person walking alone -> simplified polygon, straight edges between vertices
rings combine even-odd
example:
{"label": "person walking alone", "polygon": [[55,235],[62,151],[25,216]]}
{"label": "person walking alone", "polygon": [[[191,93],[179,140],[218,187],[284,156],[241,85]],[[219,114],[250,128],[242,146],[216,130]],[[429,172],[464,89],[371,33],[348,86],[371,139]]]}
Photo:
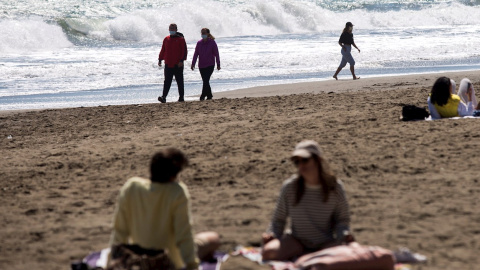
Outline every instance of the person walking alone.
{"label": "person walking alone", "polygon": [[347,22],[345,27],[341,35],[338,43],[342,48],[341,52],[342,56],[341,62],[337,70],[333,76],[338,81],[337,75],[346,65],[348,62],[350,65],[350,70],[352,74],[354,80],[361,78],[355,75],[354,64],[355,66],[355,62],[351,54],[351,46],[354,46],[360,54],[360,50],[355,44],[352,31],[354,26],[351,22]]}
{"label": "person walking alone", "polygon": [[217,45],[214,40],[215,38],[210,34],[210,30],[208,28],[204,28],[200,30],[202,39],[198,41],[195,50],[192,62],[191,69],[194,70],[196,63],[198,57],[199,59],[199,63],[198,65],[202,79],[203,83],[202,92],[200,98],[201,101],[205,100],[205,97],[208,100],[213,98],[212,92],[209,81],[215,67],[215,61],[217,65],[217,70],[221,69],[220,63],[220,59]]}
{"label": "person walking alone", "polygon": [[162,103],[166,103],[166,98],[170,89],[174,75],[177,82],[179,97],[178,102],[184,102],[184,76],[183,78],[184,62],[187,57],[187,46],[183,34],[177,31],[177,25],[172,23],[169,26],[170,35],[164,39],[158,59],[158,66],[162,67],[162,61],[165,60],[163,94],[157,98]]}

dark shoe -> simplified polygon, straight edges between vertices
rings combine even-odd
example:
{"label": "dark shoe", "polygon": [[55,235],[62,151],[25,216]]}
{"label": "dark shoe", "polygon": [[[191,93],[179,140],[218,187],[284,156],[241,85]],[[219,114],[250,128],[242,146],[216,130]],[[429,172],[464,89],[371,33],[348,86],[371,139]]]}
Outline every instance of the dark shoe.
{"label": "dark shoe", "polygon": [[209,96],[211,97],[207,97],[207,100],[212,100],[213,98],[213,96]]}
{"label": "dark shoe", "polygon": [[201,95],[200,97],[200,101],[201,101],[205,100],[205,96]]}
{"label": "dark shoe", "polygon": [[184,98],[179,98],[178,102],[184,102]]}
{"label": "dark shoe", "polygon": [[162,103],[166,103],[166,99],[164,97],[160,96],[158,97],[158,101]]}

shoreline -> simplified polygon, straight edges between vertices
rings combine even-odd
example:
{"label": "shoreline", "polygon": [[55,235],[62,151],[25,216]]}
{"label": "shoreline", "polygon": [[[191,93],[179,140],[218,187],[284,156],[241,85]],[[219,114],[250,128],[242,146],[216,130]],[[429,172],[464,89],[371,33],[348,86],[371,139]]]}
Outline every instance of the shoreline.
{"label": "shoreline", "polygon": [[[452,78],[458,83],[463,78],[469,78],[474,82],[476,77],[480,75],[480,70],[473,70],[469,71],[463,71],[402,75],[383,76],[362,78],[358,80],[345,79],[333,80],[327,80],[281,84],[252,87],[214,93],[214,99],[223,98],[267,97],[268,96],[279,96],[296,94],[333,92],[336,93],[352,91],[373,90],[381,90],[387,84],[394,84],[397,89],[406,89],[413,86],[431,87],[436,78],[442,76],[446,76]],[[5,115],[32,111],[53,110],[58,110],[72,108],[107,107],[112,106],[130,106],[152,104],[156,102],[151,103],[112,105],[86,106],[75,107],[53,108],[6,110],[0,110],[0,115]],[[198,101],[196,100],[186,100],[186,102]],[[199,96],[187,96],[190,98]],[[167,102],[171,104],[176,102]]]}

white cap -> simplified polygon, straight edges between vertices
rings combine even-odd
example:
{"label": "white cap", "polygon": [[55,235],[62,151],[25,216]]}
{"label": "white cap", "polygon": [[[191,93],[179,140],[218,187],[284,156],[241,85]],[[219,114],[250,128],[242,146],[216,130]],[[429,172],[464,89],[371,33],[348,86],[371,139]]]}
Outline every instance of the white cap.
{"label": "white cap", "polygon": [[319,157],[322,157],[322,152],[318,143],[312,140],[305,140],[297,144],[293,152],[292,153],[292,157],[310,158],[313,154]]}

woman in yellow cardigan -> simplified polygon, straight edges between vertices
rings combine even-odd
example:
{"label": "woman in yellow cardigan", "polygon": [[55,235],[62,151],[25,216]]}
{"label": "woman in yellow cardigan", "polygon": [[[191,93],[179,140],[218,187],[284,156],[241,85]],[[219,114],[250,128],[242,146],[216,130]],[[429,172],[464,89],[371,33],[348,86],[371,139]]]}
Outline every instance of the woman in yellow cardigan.
{"label": "woman in yellow cardigan", "polygon": [[113,223],[113,230],[110,243],[113,251],[115,246],[122,244],[134,245],[139,246],[143,254],[155,254],[167,249],[170,260],[174,263],[176,269],[198,269],[199,259],[210,257],[220,244],[219,235],[213,232],[206,232],[195,235],[193,234],[190,210],[190,196],[186,185],[177,180],[178,173],[188,164],[188,160],[182,152],[174,148],[167,148],[154,155],[151,161],[150,169],[151,175],[150,179],[135,177],[128,180],[121,189],[115,211]]}
{"label": "woman in yellow cardigan", "polygon": [[432,88],[430,96],[427,101],[430,112],[432,119],[448,118],[452,117],[465,116],[473,116],[474,106],[475,106],[472,101],[473,95],[472,88],[469,88],[466,93],[467,99],[467,103],[465,104],[458,95],[451,94],[450,90],[451,86],[451,80],[446,77],[441,77],[437,79]]}

